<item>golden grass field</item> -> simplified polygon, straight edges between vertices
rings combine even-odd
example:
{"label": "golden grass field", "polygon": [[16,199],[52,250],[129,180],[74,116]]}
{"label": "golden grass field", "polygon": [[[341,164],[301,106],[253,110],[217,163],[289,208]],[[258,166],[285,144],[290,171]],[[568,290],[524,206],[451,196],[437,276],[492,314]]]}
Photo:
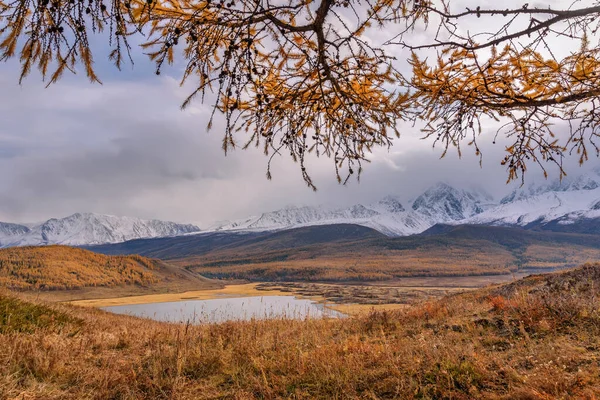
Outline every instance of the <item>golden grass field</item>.
{"label": "golden grass field", "polygon": [[205,325],[170,324],[110,314],[93,308],[24,300],[20,296],[6,292],[0,295],[0,398],[13,399],[304,399],[371,399],[390,398],[413,399],[597,399],[600,394],[600,264],[589,265],[566,273],[536,276],[507,285],[471,291],[393,311],[377,312],[340,320],[276,320],[239,322]]}
{"label": "golden grass field", "polygon": [[440,252],[436,253],[427,250],[389,251],[384,254],[370,253],[348,253],[338,256],[321,255],[313,258],[309,255],[300,254],[295,258],[271,262],[234,261],[229,265],[222,265],[218,254],[207,258],[189,258],[170,260],[173,264],[188,268],[200,274],[210,277],[259,280],[318,281],[382,281],[411,276],[444,276],[453,275],[504,274],[510,273],[509,266],[513,260],[510,254],[506,251],[500,249],[476,255],[459,252]]}

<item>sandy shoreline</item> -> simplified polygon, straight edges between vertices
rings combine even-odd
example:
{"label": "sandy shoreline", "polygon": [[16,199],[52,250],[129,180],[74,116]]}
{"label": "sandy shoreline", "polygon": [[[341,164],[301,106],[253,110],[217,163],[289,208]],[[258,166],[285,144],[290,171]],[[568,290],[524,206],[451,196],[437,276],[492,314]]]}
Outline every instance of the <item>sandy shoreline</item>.
{"label": "sandy shoreline", "polygon": [[99,299],[91,299],[71,301],[69,303],[75,305],[89,307],[104,307],[124,305],[142,304],[166,302],[173,302],[187,300],[206,300],[218,298],[250,297],[255,296],[294,295],[277,290],[257,290],[256,287],[259,283],[247,283],[249,284],[228,285],[223,288],[217,289],[209,289],[176,293],[152,294]]}

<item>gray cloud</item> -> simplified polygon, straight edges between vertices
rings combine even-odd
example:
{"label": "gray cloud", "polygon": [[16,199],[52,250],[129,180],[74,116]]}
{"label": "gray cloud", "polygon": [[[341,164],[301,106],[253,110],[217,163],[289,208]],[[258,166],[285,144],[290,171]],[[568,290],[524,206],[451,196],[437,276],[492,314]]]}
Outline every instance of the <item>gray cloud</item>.
{"label": "gray cloud", "polygon": [[0,135],[6,155],[0,159],[0,220],[17,221],[41,220],[53,216],[62,216],[78,211],[88,211],[193,222],[205,224],[215,220],[241,217],[292,204],[313,204],[330,203],[342,205],[372,201],[387,194],[398,194],[408,198],[438,181],[447,181],[458,186],[479,185],[497,194],[505,191],[505,172],[498,164],[503,152],[502,144],[492,146],[491,135],[482,137],[483,169],[469,148],[460,161],[453,150],[440,161],[441,148],[431,149],[431,142],[420,140],[420,131],[409,126],[403,127],[402,136],[391,149],[376,149],[359,183],[352,179],[345,187],[336,183],[331,159],[310,159],[309,168],[319,188],[317,194],[310,191],[303,183],[297,166],[284,156],[274,161],[274,181],[265,180],[266,160],[260,150],[236,151],[225,157],[221,149],[220,119],[209,134],[205,130],[210,107],[198,104],[183,112],[178,107],[187,90],[168,77],[151,81],[107,83],[102,87],[69,82],[46,89],[35,83],[8,89],[13,93],[1,96],[0,119],[7,122],[0,127]]}
{"label": "gray cloud", "polygon": [[[499,164],[506,141],[492,145],[493,127],[481,136],[480,145],[484,155],[482,169],[471,148],[466,148],[460,161],[453,150],[440,161],[441,148],[431,149],[431,141],[421,141],[418,127],[401,126],[402,136],[390,150],[379,149],[374,152],[360,182],[351,179],[345,187],[336,183],[331,159],[311,159],[308,167],[319,189],[315,194],[305,186],[298,167],[285,157],[275,159],[273,181],[265,180],[266,159],[259,150],[235,151],[225,157],[221,149],[221,121],[218,117],[212,132],[206,133],[206,126],[211,107],[197,103],[185,111],[178,110],[190,88],[180,88],[176,80],[167,76],[155,77],[146,66],[136,73],[127,71],[121,76],[108,71],[101,63],[104,86],[90,85],[83,77],[67,78],[48,89],[34,76],[21,86],[17,85],[18,63],[0,64],[0,220],[20,222],[36,221],[80,211],[88,211],[207,224],[214,220],[236,218],[293,204],[348,204],[373,201],[387,194],[398,194],[408,199],[438,181],[445,181],[458,186],[478,185],[497,195],[510,190],[505,186],[506,172]],[[540,177],[540,172],[532,168],[528,180]],[[569,165],[569,171],[578,172],[576,165]]]}

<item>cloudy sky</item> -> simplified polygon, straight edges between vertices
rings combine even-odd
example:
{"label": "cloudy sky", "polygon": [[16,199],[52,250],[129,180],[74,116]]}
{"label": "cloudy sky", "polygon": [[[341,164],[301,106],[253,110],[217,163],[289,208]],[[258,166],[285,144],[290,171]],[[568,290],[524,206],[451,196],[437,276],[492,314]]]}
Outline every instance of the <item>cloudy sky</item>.
{"label": "cloudy sky", "polygon": [[[265,179],[267,160],[258,149],[238,150],[225,156],[221,149],[221,121],[217,120],[210,134],[205,130],[211,105],[197,102],[183,112],[178,108],[191,88],[178,86],[180,72],[176,66],[159,76],[153,75],[152,66],[138,50],[134,54],[135,66],[118,73],[106,60],[106,49],[96,48],[97,69],[104,85],[90,84],[84,75],[66,76],[58,84],[47,87],[35,73],[22,84],[18,84],[19,63],[14,59],[0,65],[0,221],[34,222],[79,212],[93,212],[196,223],[205,226],[216,220],[237,218],[290,205],[331,204],[345,205],[373,201],[387,194],[394,194],[409,198],[440,180],[459,186],[481,186],[497,196],[511,189],[505,185],[506,171],[498,164],[503,155],[503,143],[492,144],[492,133],[481,138],[484,159],[482,169],[469,150],[460,161],[454,151],[440,161],[441,149],[432,149],[431,142],[422,141],[418,129],[408,126],[402,127],[402,136],[390,150],[382,149],[375,152],[359,183],[352,179],[345,187],[337,183],[331,161],[326,159],[312,160],[309,169],[319,189],[316,193],[307,188],[301,179],[299,167],[284,157],[276,159],[272,182]],[[528,179],[533,181],[538,174],[533,170]]]}

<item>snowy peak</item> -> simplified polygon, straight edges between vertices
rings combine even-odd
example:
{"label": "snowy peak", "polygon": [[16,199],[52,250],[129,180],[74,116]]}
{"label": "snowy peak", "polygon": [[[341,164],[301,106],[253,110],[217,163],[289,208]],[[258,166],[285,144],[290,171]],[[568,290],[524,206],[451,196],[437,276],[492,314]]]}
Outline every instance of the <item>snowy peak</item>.
{"label": "snowy peak", "polygon": [[30,230],[27,226],[18,224],[0,222],[0,235],[19,235],[28,233]]}
{"label": "snowy peak", "polygon": [[400,213],[405,211],[404,207],[398,198],[389,195],[368,207],[372,209],[380,212],[381,213]]}
{"label": "snowy peak", "polygon": [[42,238],[50,243],[63,243],[67,242],[72,245],[85,244],[115,243],[133,239],[173,236],[200,231],[195,225],[180,224],[157,220],[144,220],[135,218],[87,213],[77,213],[63,219],[50,219],[41,225]]}
{"label": "snowy peak", "polygon": [[366,207],[360,204],[349,207],[342,212],[346,218],[353,219],[364,219],[374,217],[380,213],[372,209]]}
{"label": "snowy peak", "polygon": [[348,221],[358,219],[366,219],[375,216],[378,212],[359,204],[345,209],[329,209],[326,207],[305,206],[301,207],[288,207],[275,211],[264,213],[257,217],[252,217],[231,222],[226,222],[218,225],[214,230],[266,230],[285,229],[293,227],[330,223],[336,223],[336,221]]}
{"label": "snowy peak", "polygon": [[156,220],[146,220],[135,218],[87,213],[77,213],[70,216],[58,219],[52,218],[41,224],[29,228],[24,225],[0,223],[0,247],[20,245],[45,245],[49,244],[82,245],[116,243],[134,239],[174,236],[200,231],[197,226]]}
{"label": "snowy peak", "polygon": [[466,220],[460,223],[468,223],[494,225],[533,227],[545,229],[560,230],[560,226],[573,225],[586,221],[586,233],[600,233],[600,170],[596,170],[590,173],[572,178],[568,177],[560,181],[554,181],[548,184],[540,185],[533,185],[515,190],[510,194],[502,199],[499,205],[480,214]]}
{"label": "snowy peak", "polygon": [[505,204],[526,199],[546,193],[557,192],[590,191],[600,188],[600,167],[588,173],[579,175],[572,177],[568,176],[561,180],[556,179],[548,183],[538,184],[532,184],[527,187],[513,190],[510,194],[503,198],[500,203]]}
{"label": "snowy peak", "polygon": [[452,187],[444,183],[440,183],[435,186],[427,190],[423,194],[416,198],[412,205],[412,209],[422,214],[435,219],[437,223],[444,222],[461,220],[483,212],[485,205],[489,199],[482,193],[473,191],[459,190]]}
{"label": "snowy peak", "polygon": [[373,228],[389,236],[403,236],[421,233],[437,223],[454,224],[478,224],[549,228],[551,224],[563,226],[569,224],[574,226],[582,221],[586,221],[586,232],[600,232],[600,168],[589,173],[558,181],[516,189],[497,203],[491,196],[481,189],[459,189],[444,183],[440,183],[428,189],[411,202],[403,204],[397,196],[387,196],[376,202],[367,205],[357,204],[347,208],[307,207],[289,207],[242,220],[218,225],[217,230],[252,230],[259,231],[285,229],[310,225],[348,223],[361,225]]}
{"label": "snowy peak", "polygon": [[585,190],[594,190],[600,187],[600,176],[595,176],[583,175],[575,179],[567,185],[562,191]]}
{"label": "snowy peak", "polygon": [[265,213],[257,217],[219,224],[213,230],[271,230],[286,229],[310,225],[349,223],[370,227],[391,236],[401,236],[419,233],[427,229],[436,223],[458,220],[481,212],[490,201],[489,195],[479,191],[458,190],[446,184],[438,184],[417,198],[410,208],[405,208],[398,197],[389,195],[376,202],[366,205],[358,204],[345,208],[309,207],[289,207],[279,210]]}
{"label": "snowy peak", "polygon": [[562,181],[558,180],[553,180],[550,184],[539,186],[536,194],[552,191],[557,192],[561,192],[585,190],[594,190],[600,187],[600,173],[597,171],[593,171],[587,174],[580,175],[573,177],[567,176]]}
{"label": "snowy peak", "polygon": [[18,244],[22,238],[30,232],[30,228],[24,225],[9,223],[0,222],[0,247],[3,247],[4,244],[9,246]]}
{"label": "snowy peak", "polygon": [[303,207],[289,207],[276,211],[265,213],[263,214],[254,221],[250,222],[247,227],[252,229],[273,227],[276,228],[283,228],[308,224],[328,218],[329,214],[328,212],[319,208],[305,206]]}

